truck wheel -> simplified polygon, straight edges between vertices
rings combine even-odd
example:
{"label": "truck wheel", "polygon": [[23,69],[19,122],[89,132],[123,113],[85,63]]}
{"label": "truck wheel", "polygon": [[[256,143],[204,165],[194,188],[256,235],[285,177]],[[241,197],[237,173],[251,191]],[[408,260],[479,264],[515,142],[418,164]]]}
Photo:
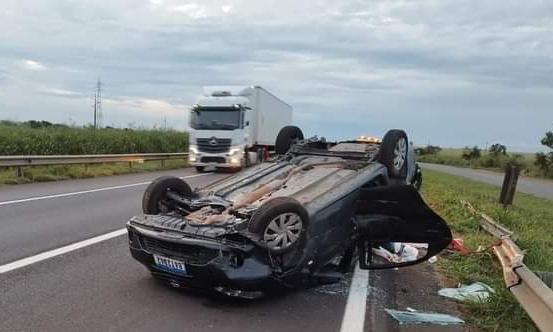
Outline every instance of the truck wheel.
{"label": "truck wheel", "polygon": [[291,146],[294,140],[302,140],[304,137],[302,132],[300,128],[296,126],[284,126],[279,132],[276,139],[275,146],[275,150],[276,154],[281,155],[287,153]]}
{"label": "truck wheel", "polygon": [[288,197],[277,197],[266,202],[255,212],[250,221],[248,227],[249,231],[259,236],[263,244],[271,254],[284,254],[300,246],[305,242],[306,232],[308,224],[308,214],[304,207],[295,199]]}
{"label": "truck wheel", "polygon": [[407,134],[402,130],[395,129],[387,131],[383,139],[380,148],[378,159],[380,163],[387,167],[389,177],[394,178],[405,179],[407,175],[407,163],[408,143]]}
{"label": "truck wheel", "polygon": [[158,214],[161,212],[168,212],[172,209],[167,203],[167,199],[166,194],[168,190],[175,192],[185,197],[191,197],[193,194],[191,187],[184,181],[176,177],[170,176],[162,176],[153,181],[146,189],[143,195],[142,206],[144,214]]}
{"label": "truck wheel", "polygon": [[204,173],[205,171],[205,166],[196,166],[195,168],[198,173]]}

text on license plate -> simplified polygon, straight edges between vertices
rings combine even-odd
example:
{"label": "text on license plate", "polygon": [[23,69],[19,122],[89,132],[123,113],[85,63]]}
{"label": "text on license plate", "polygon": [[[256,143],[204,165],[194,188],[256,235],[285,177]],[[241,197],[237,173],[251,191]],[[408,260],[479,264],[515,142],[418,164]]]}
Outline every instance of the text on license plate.
{"label": "text on license plate", "polygon": [[186,268],[184,262],[169,258],[161,256],[155,255],[154,253],[153,257],[154,257],[155,264],[160,268],[167,271],[181,273],[185,274],[186,272]]}

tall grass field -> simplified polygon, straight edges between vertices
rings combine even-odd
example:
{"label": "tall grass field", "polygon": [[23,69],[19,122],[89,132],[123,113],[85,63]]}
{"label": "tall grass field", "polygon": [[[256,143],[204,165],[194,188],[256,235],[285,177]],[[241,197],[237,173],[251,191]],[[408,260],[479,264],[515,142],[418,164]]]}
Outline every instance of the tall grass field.
{"label": "tall grass field", "polygon": [[0,122],[0,155],[66,155],[99,154],[146,153],[177,152],[183,152],[188,149],[188,133],[171,130],[124,129],[108,128],[97,129],[91,128],[80,128],[61,125],[39,126],[33,127],[29,125],[7,122]]}
{"label": "tall grass field", "polygon": [[[72,127],[64,125],[58,125],[45,122],[31,121],[24,123],[19,123],[8,121],[0,121],[0,155],[75,155],[98,154],[153,153],[187,152],[188,147],[188,133],[171,130],[102,128],[101,129]],[[105,164],[83,165],[44,166],[22,167],[22,174],[18,176],[15,168],[0,168],[0,184],[14,184],[43,181],[49,181],[130,173],[182,167],[186,166],[186,160],[170,160],[163,163],[156,161],[147,161],[142,164],[114,163]]]}

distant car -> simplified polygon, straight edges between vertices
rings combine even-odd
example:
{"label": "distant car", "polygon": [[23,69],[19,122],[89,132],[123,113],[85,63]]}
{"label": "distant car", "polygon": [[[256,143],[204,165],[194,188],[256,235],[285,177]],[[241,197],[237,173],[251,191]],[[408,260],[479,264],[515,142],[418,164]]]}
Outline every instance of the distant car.
{"label": "distant car", "polygon": [[[212,289],[231,295],[241,296],[253,291],[266,291],[280,286],[294,287],[338,280],[342,273],[349,270],[359,256],[361,268],[385,268],[419,263],[441,251],[451,240],[451,233],[445,222],[426,205],[418,193],[421,182],[420,171],[415,161],[414,152],[403,130],[389,130],[382,140],[363,139],[332,143],[316,138],[289,142],[285,154],[198,190],[194,190],[184,181],[175,177],[161,177],[150,184],[143,196],[143,215],[132,217],[127,225],[132,256],[147,267],[154,277],[166,281],[174,287]],[[422,253],[407,260],[379,263],[380,249],[403,247],[397,243],[418,243]]]}

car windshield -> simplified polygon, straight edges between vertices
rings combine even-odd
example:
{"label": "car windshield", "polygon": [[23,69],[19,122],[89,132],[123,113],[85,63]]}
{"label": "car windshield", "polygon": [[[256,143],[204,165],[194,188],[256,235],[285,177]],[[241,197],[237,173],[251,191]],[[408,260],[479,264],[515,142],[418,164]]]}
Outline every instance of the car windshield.
{"label": "car windshield", "polygon": [[190,122],[190,126],[194,129],[226,130],[233,130],[240,127],[240,110],[233,107],[205,107],[203,108],[195,108],[191,113]]}

